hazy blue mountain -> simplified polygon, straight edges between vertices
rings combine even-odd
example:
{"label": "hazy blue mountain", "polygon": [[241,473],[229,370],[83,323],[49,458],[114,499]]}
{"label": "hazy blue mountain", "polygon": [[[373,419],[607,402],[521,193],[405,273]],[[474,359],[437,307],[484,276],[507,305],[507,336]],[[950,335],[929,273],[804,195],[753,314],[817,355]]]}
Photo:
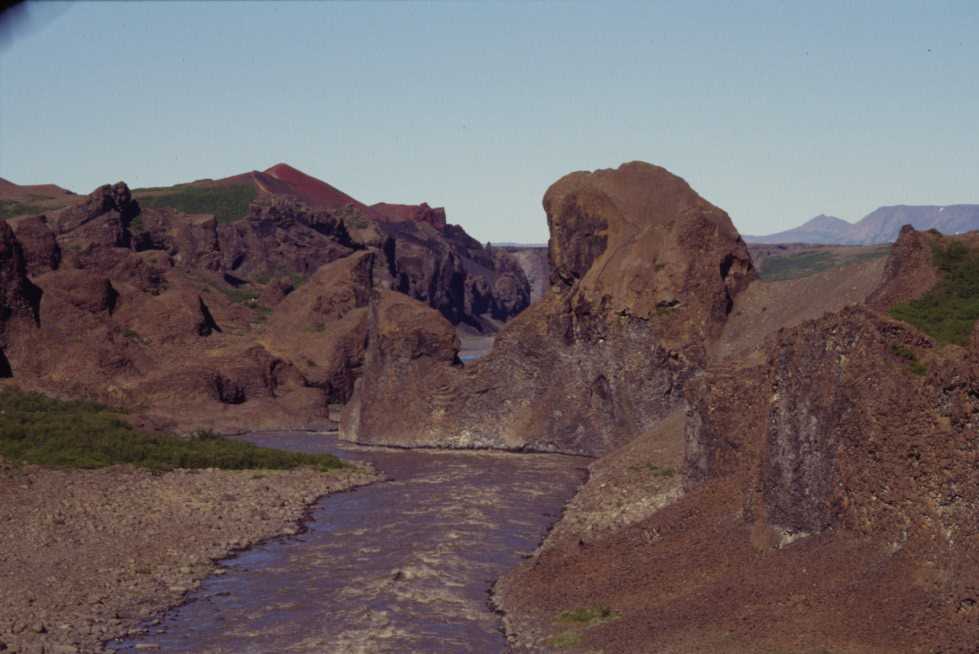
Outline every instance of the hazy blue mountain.
{"label": "hazy blue mountain", "polygon": [[979,204],[960,204],[943,206],[918,206],[900,205],[880,207],[856,223],[850,223],[834,216],[818,215],[797,228],[763,236],[744,235],[746,242],[761,243],[857,244],[862,245],[894,242],[903,224],[910,224],[917,229],[935,229],[946,234],[952,234],[979,229]]}

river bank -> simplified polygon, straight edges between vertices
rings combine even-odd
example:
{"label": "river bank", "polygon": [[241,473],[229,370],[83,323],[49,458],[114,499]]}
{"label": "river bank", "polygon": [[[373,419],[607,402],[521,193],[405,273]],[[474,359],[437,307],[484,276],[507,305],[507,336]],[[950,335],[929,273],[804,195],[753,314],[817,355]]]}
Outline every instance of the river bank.
{"label": "river bank", "polygon": [[34,466],[0,465],[0,646],[2,652],[61,654],[103,652],[102,641],[141,630],[138,625],[181,601],[206,577],[218,569],[215,562],[271,537],[297,533],[310,505],[323,495],[344,491],[377,480],[379,476],[365,467],[349,468],[324,473],[306,469],[283,471],[180,470],[161,474],[125,466],[91,470],[64,470]]}

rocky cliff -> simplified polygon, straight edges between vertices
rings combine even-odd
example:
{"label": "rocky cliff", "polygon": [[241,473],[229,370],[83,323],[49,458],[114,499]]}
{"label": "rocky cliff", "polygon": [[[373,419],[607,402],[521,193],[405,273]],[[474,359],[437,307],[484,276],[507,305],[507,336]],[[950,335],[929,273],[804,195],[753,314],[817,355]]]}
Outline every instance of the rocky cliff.
{"label": "rocky cliff", "polygon": [[[209,213],[188,214],[159,200],[142,206],[125,184],[107,185],[61,209],[17,220],[14,231],[4,221],[0,254],[0,352],[0,374],[13,377],[18,385],[70,397],[84,397],[126,407],[159,423],[183,427],[294,426],[326,425],[329,404],[347,402],[364,362],[370,289],[391,288],[419,297],[455,321],[481,326],[517,315],[529,302],[529,287],[518,266],[504,256],[495,256],[454,226],[436,228],[411,221],[396,228],[372,220],[363,208],[349,204],[336,209],[309,206],[292,193],[260,193],[239,221]],[[306,195],[323,200],[335,196],[325,188],[279,169],[276,183],[301,185]],[[195,202],[212,191],[206,184],[190,195]]]}
{"label": "rocky cliff", "polygon": [[[437,314],[407,307],[402,300],[385,294],[375,297],[364,376],[343,421],[343,433],[362,442],[463,447],[496,447],[600,453],[626,441],[677,406],[685,384],[705,363],[705,343],[718,334],[738,294],[754,276],[749,255],[726,214],[698,196],[684,181],[662,168],[637,162],[612,170],[574,173],[557,181],[544,196],[550,230],[549,256],[556,288],[500,332],[492,353],[469,366],[459,365],[453,340]],[[389,349],[393,340],[378,336],[396,331],[408,346]]]}
{"label": "rocky cliff", "polygon": [[[797,313],[772,311],[771,300],[799,291],[798,280],[753,285],[739,300],[738,313],[756,312],[769,337],[745,340],[739,332],[721,335],[739,342],[716,347],[703,374],[685,384],[682,428],[671,418],[592,466],[594,476],[535,558],[500,584],[496,598],[512,618],[508,626],[515,651],[548,651],[556,639],[574,637],[583,649],[598,647],[607,652],[742,652],[747,651],[972,652],[979,641],[976,518],[979,513],[979,354],[979,327],[965,345],[947,344],[884,312],[954,279],[958,291],[978,273],[979,234],[952,238],[905,228],[875,288],[862,291],[868,299],[841,309],[824,283],[813,302],[827,309],[823,315],[799,322]],[[575,630],[559,618],[584,606],[601,608],[616,619]],[[942,323],[933,313],[947,309],[947,294],[927,303],[929,330]],[[853,272],[837,276],[838,294],[849,292]],[[681,464],[672,452],[679,441],[685,449]]]}

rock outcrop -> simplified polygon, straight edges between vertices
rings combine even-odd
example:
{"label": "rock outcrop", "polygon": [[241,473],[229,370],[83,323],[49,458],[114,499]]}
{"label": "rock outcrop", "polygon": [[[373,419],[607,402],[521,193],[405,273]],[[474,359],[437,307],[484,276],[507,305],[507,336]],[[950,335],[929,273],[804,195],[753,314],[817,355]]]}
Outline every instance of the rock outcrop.
{"label": "rock outcrop", "polygon": [[424,222],[400,221],[380,225],[388,237],[384,250],[392,288],[429,305],[437,310],[453,324],[465,323],[481,331],[491,331],[495,328],[487,322],[487,318],[504,321],[518,314],[530,304],[530,285],[519,265],[504,252],[489,251],[457,225],[448,225],[439,230]]}
{"label": "rock outcrop", "polygon": [[[865,278],[852,306],[840,307],[836,298],[815,301],[828,312],[772,311],[772,303],[804,290],[794,280],[753,286],[735,300],[746,326],[770,322],[764,338],[745,338],[739,329],[721,336],[735,341],[713,349],[704,372],[684,385],[684,425],[677,429],[672,418],[592,465],[593,480],[570,506],[534,559],[501,581],[495,598],[506,614],[514,651],[548,651],[555,639],[574,635],[583,650],[599,648],[608,653],[708,651],[735,654],[748,651],[971,652],[979,640],[975,603],[979,585],[979,541],[975,538],[979,501],[979,354],[979,328],[968,345],[941,345],[913,327],[880,311],[928,291],[943,275],[932,256],[933,243],[948,253],[953,242],[975,251],[979,234],[950,237],[905,230],[874,291]],[[574,631],[559,616],[584,606],[603,607],[617,619]],[[683,492],[662,497],[662,480],[683,478]],[[671,460],[676,430],[685,436],[683,463]],[[852,274],[839,274],[840,296],[850,292]],[[808,288],[833,293],[826,279]]]}
{"label": "rock outcrop", "polygon": [[412,222],[425,223],[440,231],[445,229],[447,225],[445,208],[432,208],[426,202],[419,205],[411,205],[384,203],[377,203],[369,207],[372,217],[383,222]]}
{"label": "rock outcrop", "polygon": [[[124,183],[103,186],[67,207],[17,220],[17,235],[3,223],[0,283],[4,310],[0,319],[0,375],[14,377],[19,385],[68,397],[82,397],[124,406],[157,422],[185,427],[319,426],[328,424],[329,405],[348,401],[364,363],[370,294],[374,287],[399,289],[419,297],[455,321],[490,329],[522,310],[530,300],[526,279],[513,261],[485,250],[459,227],[410,221],[388,225],[374,221],[367,207],[357,202],[334,206],[348,196],[280,166],[274,173],[257,174],[252,181],[277,192],[259,193],[240,221],[207,214],[186,214],[161,202],[158,189],[143,208]],[[223,188],[220,182],[210,182],[196,193]],[[309,196],[318,203],[313,207],[297,199]]]}
{"label": "rock outcrop", "polygon": [[502,250],[517,262],[527,279],[531,290],[531,304],[542,298],[550,287],[550,279],[551,273],[548,258],[548,251],[546,247],[534,246],[494,246],[494,250]]}
{"label": "rock outcrop", "polygon": [[[651,422],[670,413],[681,401],[684,384],[705,364],[705,343],[718,333],[737,295],[754,276],[749,255],[726,214],[698,196],[684,181],[659,167],[634,162],[613,170],[571,174],[554,184],[545,195],[544,204],[552,234],[549,251],[557,289],[501,330],[492,353],[470,366],[460,366],[453,341],[435,336],[449,333],[436,314],[401,308],[388,310],[389,298],[379,297],[372,318],[364,377],[342,424],[343,433],[362,442],[463,447],[525,448],[595,454],[602,453],[644,431]],[[405,341],[426,345],[419,350],[389,349],[391,340],[375,336],[383,331],[400,333]],[[406,321],[400,328],[390,327],[401,315]],[[397,379],[387,372],[397,368]]]}
{"label": "rock outcrop", "polygon": [[39,308],[43,292],[27,278],[27,265],[23,250],[9,225],[4,221],[0,221],[0,378],[12,377],[13,373],[8,351],[12,340],[16,342],[18,333],[35,328],[39,320]]}
{"label": "rock outcrop", "polygon": [[57,269],[61,263],[62,253],[55,234],[48,225],[46,217],[42,215],[25,218],[17,223],[14,230],[17,239],[21,245],[24,253],[27,275],[36,276],[48,271]]}
{"label": "rock outcrop", "polygon": [[917,231],[908,224],[901,228],[900,233],[885,266],[883,282],[867,300],[870,305],[880,310],[885,310],[897,303],[909,300],[922,295],[939,281],[939,274],[932,263],[933,249],[939,238],[938,233]]}

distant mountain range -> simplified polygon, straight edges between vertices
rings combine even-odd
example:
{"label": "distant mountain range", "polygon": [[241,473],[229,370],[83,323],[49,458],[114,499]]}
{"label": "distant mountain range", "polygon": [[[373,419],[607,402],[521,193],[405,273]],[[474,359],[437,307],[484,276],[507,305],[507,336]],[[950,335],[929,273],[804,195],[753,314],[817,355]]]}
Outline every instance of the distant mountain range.
{"label": "distant mountain range", "polygon": [[863,245],[889,243],[895,241],[902,226],[909,223],[918,230],[935,229],[945,234],[954,234],[979,229],[979,204],[961,204],[942,206],[918,206],[900,205],[879,207],[855,224],[834,216],[818,215],[797,228],[763,236],[744,235],[746,242],[774,244],[789,243],[835,244],[842,245]]}

